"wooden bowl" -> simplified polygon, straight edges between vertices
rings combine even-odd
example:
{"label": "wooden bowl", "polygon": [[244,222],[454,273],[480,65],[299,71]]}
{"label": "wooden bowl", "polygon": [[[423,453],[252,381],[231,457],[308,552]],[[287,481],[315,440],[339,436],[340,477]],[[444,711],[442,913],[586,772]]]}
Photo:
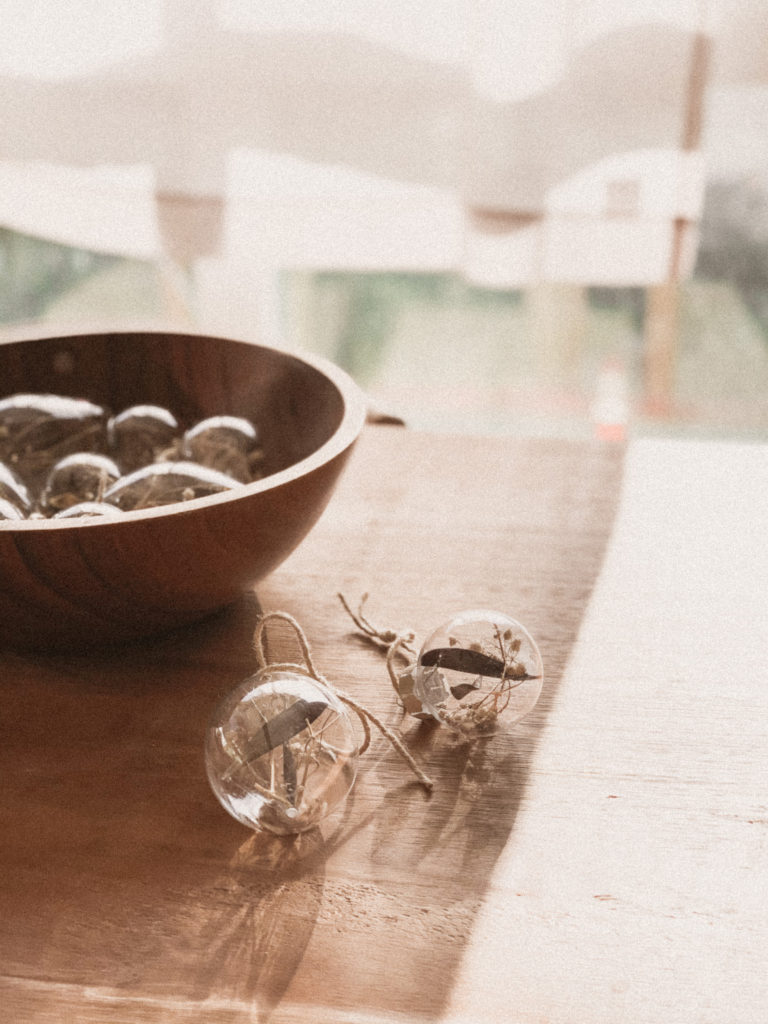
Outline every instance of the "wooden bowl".
{"label": "wooden bowl", "polygon": [[194,621],[232,602],[282,562],[304,538],[324,509],[366,417],[362,394],[342,370],[318,360],[297,356],[252,343],[205,336],[158,333],[111,333],[0,342],[0,398],[16,393],[49,393],[89,399],[117,412],[133,404],[151,403],[167,407],[188,425],[213,414],[244,415],[258,425],[265,448],[265,478],[237,489],[183,503],[125,513],[120,520],[88,519],[0,522],[0,647],[50,649],[102,645],[155,634]]}

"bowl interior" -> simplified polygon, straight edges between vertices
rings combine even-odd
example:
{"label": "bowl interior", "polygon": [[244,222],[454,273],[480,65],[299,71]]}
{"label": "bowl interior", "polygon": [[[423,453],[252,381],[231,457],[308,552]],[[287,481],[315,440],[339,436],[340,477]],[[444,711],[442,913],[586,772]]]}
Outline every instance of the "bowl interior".
{"label": "bowl interior", "polygon": [[133,404],[156,404],[172,410],[185,428],[206,417],[221,414],[243,416],[253,421],[260,431],[265,453],[264,474],[274,474],[311,455],[326,443],[342,422],[346,405],[338,386],[313,364],[283,352],[255,344],[205,336],[173,334],[123,333],[50,338],[0,344],[0,398],[16,393],[50,393],[91,400],[116,413]]}

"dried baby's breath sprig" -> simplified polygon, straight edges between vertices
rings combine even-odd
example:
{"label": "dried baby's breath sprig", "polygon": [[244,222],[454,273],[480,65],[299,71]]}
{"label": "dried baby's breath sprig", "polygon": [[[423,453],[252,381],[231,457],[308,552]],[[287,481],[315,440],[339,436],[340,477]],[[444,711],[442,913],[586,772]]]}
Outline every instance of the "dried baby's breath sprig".
{"label": "dried baby's breath sprig", "polygon": [[494,624],[494,645],[484,646],[477,642],[461,648],[455,636],[448,637],[449,648],[435,648],[421,655],[421,664],[433,671],[440,669],[453,669],[475,675],[473,683],[462,683],[449,687],[452,695],[458,702],[473,693],[481,691],[480,679],[499,679],[488,691],[481,692],[478,699],[445,713],[445,722],[460,731],[487,731],[507,708],[513,690],[525,682],[538,677],[529,674],[517,659],[521,648],[521,639],[515,636],[509,627],[503,631],[498,624]]}

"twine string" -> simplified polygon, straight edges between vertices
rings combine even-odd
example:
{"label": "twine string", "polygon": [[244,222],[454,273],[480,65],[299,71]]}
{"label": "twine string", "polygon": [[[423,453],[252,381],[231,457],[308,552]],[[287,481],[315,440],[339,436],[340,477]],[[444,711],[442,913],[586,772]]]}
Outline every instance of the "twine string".
{"label": "twine string", "polygon": [[415,651],[412,645],[416,635],[411,631],[396,631],[392,629],[382,629],[374,625],[366,616],[363,609],[369,595],[365,592],[361,597],[357,611],[353,610],[342,593],[338,593],[339,600],[360,632],[377,645],[386,648],[386,667],[394,690],[400,696],[398,684],[399,676],[395,668],[395,660],[398,655],[405,657],[410,664],[415,657]]}
{"label": "twine string", "polygon": [[[298,672],[311,678],[327,688],[358,715],[364,735],[363,742],[358,749],[358,753],[362,754],[368,749],[371,739],[371,724],[375,725],[382,734],[406,762],[420,783],[430,792],[433,788],[433,782],[421,769],[400,738],[382,722],[376,714],[343,691],[337,688],[318,672],[313,660],[309,643],[301,626],[289,613],[280,611],[264,613],[259,620],[254,633],[253,644],[259,667],[256,674],[257,678],[262,677],[268,672],[281,670]],[[277,620],[283,621],[293,630],[301,651],[302,662],[269,662],[264,649],[265,631],[268,622]],[[409,634],[412,641],[413,635]]]}

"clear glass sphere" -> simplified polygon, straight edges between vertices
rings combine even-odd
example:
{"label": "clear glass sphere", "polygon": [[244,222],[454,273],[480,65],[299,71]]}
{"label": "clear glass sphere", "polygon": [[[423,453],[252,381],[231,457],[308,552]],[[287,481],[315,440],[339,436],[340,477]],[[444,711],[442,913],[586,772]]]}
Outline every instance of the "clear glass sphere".
{"label": "clear glass sphere", "polygon": [[358,747],[354,725],[347,707],[326,686],[300,673],[285,669],[278,669],[246,679],[220,702],[206,732],[205,761],[210,786],[225,809],[240,822],[254,830],[285,834],[299,833],[315,827],[344,799],[355,781]]}
{"label": "clear glass sphere", "polygon": [[110,419],[108,426],[109,444],[124,474],[130,473],[143,466],[151,464],[166,450],[171,448],[180,431],[177,419],[168,409],[154,405],[136,405],[128,408]]}
{"label": "clear glass sphere", "polygon": [[181,502],[218,493],[239,486],[239,481],[215,470],[194,463],[185,462],[162,462],[143,467],[120,479],[104,493],[104,501],[115,505],[123,511],[129,511]]}
{"label": "clear glass sphere", "polygon": [[47,394],[16,394],[0,400],[0,458],[14,464],[26,480],[46,473],[55,462],[69,453],[86,450],[101,450],[105,443],[106,410],[86,400]]}
{"label": "clear glass sphere", "polygon": [[208,418],[198,423],[186,432],[183,439],[182,452],[185,458],[225,473],[242,482],[250,482],[258,476],[258,432],[251,422],[241,417],[221,415]]}
{"label": "clear glass sphere", "polygon": [[488,733],[499,727],[511,726],[525,716],[536,704],[542,689],[543,673],[541,656],[535,641],[520,623],[504,614],[487,610],[469,610],[457,614],[431,634],[424,643],[419,654],[414,675],[413,692],[426,711],[439,721],[468,736]]}
{"label": "clear glass sphere", "polygon": [[101,454],[88,452],[78,452],[65,457],[57,462],[49,473],[40,501],[45,511],[53,514],[67,509],[82,502],[98,502],[107,489],[116,483],[120,476],[120,470],[111,459]]}

